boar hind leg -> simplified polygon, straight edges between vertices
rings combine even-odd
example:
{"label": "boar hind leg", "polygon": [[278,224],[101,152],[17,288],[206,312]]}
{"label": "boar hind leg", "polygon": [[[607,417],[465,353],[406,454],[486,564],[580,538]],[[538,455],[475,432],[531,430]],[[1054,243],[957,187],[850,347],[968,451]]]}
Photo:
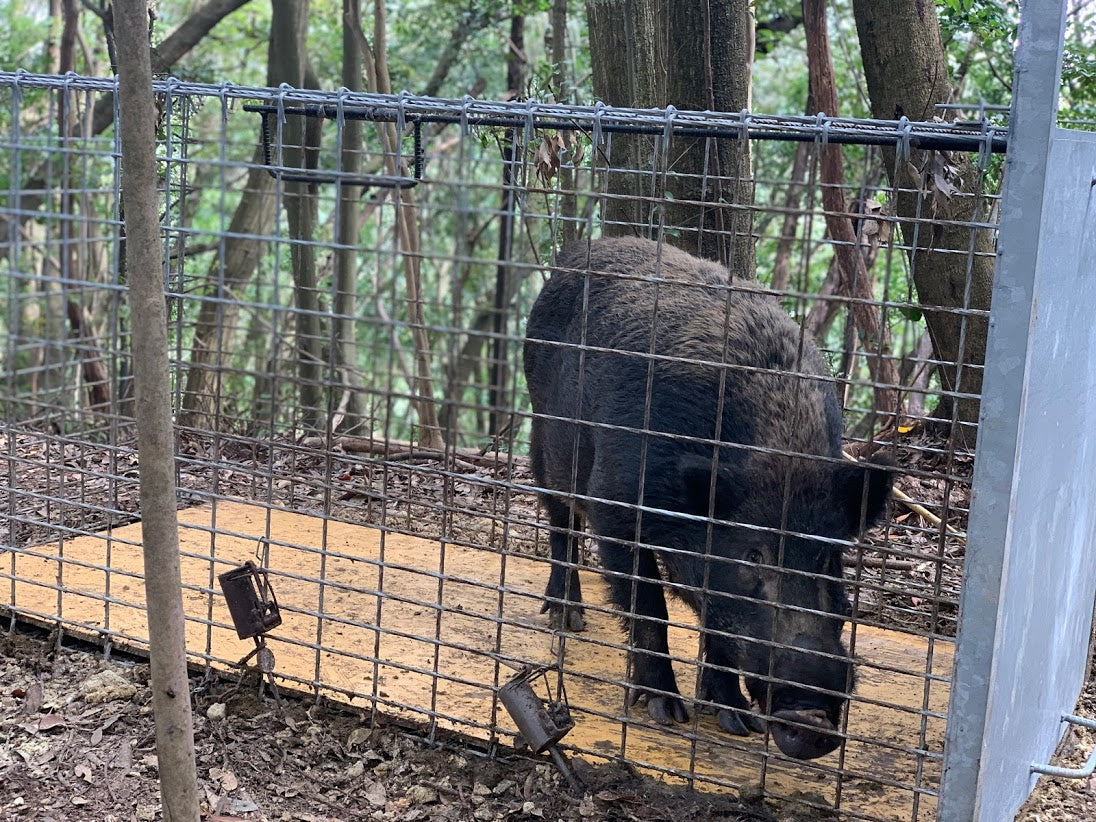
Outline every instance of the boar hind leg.
{"label": "boar hind leg", "polygon": [[545,496],[543,500],[551,528],[549,540],[552,560],[549,579],[541,612],[549,614],[549,625],[552,629],[576,632],[585,630],[579,577],[577,566],[579,559],[580,539],[578,535],[583,526],[579,516],[568,503],[555,497]]}
{"label": "boar hind leg", "polygon": [[667,610],[657,564],[651,551],[642,549],[635,551],[619,543],[606,540],[599,542],[600,553],[610,591],[610,598],[620,611],[625,624],[629,629],[631,649],[629,653],[632,684],[627,704],[634,705],[644,696],[650,717],[661,724],[688,721],[688,713],[679,693],[668,654],[667,625]]}
{"label": "boar hind leg", "polygon": [[699,699],[713,703],[718,724],[727,732],[737,735],[745,736],[752,732],[764,732],[765,722],[750,710],[749,702],[742,693],[740,675],[732,670],[722,670],[736,667],[734,658],[720,645],[728,640],[708,637],[705,643],[705,664],[702,671]]}

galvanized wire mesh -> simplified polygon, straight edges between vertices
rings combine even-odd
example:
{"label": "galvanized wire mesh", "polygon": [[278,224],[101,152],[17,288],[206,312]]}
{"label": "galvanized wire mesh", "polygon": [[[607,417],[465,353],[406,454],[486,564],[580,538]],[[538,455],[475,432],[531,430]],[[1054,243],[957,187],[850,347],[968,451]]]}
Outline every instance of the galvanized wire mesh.
{"label": "galvanized wire mesh", "polygon": [[[855,819],[930,818],[938,784],[971,469],[956,400],[977,398],[940,381],[941,366],[978,371],[978,360],[940,363],[925,325],[929,310],[952,316],[963,328],[986,319],[967,293],[948,306],[924,305],[913,286],[913,270],[930,250],[974,262],[992,252],[975,239],[991,231],[1003,131],[985,123],[952,125],[461,101],[197,85],[170,80],[159,84],[163,238],[178,438],[177,462],[191,654],[216,666],[230,666],[247,648],[235,644],[215,577],[258,549],[288,618],[272,638],[284,682],[416,720],[425,733],[451,727],[489,741],[513,736],[494,691],[521,664],[556,665],[552,686],[566,685],[578,725],[596,729],[564,740],[580,753],[624,760],[689,782],[736,788],[757,783],[774,798],[809,784]],[[768,732],[740,738],[719,731],[695,709],[686,723],[657,727],[640,707],[627,708],[622,615],[586,577],[588,632],[554,630],[540,612],[550,568],[549,537],[528,455],[531,408],[521,362],[526,317],[563,240],[627,233],[697,248],[696,224],[678,224],[676,148],[688,139],[750,148],[750,170],[737,178],[699,173],[708,233],[723,233],[723,250],[753,249],[759,288],[813,335],[837,382],[849,452],[892,456],[904,496],[864,538],[839,543],[851,607],[846,635],[858,675],[837,753],[802,763],[781,754]],[[0,163],[8,192],[3,210],[5,373],[3,451],[8,473],[0,513],[8,612],[90,633],[108,643],[144,644],[139,564],[135,564],[136,468],[119,173],[110,80],[0,73]],[[846,144],[848,210],[872,296],[849,294],[826,227],[818,153],[830,144]],[[671,608],[669,653],[687,698],[703,665],[694,615]],[[977,184],[963,191],[950,176],[951,158],[970,152]],[[910,237],[964,231],[970,242],[946,250]],[[890,342],[867,340],[858,306],[877,318]],[[588,539],[578,565],[593,574],[603,569]],[[890,362],[899,382],[881,385],[871,362]],[[899,389],[903,414],[888,414],[878,398]],[[922,164],[896,185],[887,171],[912,166],[911,149]],[[820,568],[800,573],[823,587],[834,572]],[[895,214],[900,197],[916,201],[916,216]],[[685,369],[698,363],[672,356],[661,365]],[[732,197],[745,183],[753,195],[749,205]],[[293,143],[312,130],[319,142]]]}

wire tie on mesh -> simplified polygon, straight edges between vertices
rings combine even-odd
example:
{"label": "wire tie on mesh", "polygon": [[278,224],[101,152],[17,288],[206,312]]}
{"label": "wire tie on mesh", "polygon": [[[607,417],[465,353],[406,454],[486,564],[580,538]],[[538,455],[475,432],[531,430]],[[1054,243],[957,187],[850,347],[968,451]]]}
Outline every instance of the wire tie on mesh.
{"label": "wire tie on mesh", "polygon": [[[992,147],[993,135],[988,121],[983,110],[980,111],[982,138],[979,144],[978,157],[977,163],[980,171],[985,171],[989,164],[992,154]],[[979,105],[984,107],[984,101]]]}
{"label": "wire tie on mesh", "polygon": [[531,99],[526,101],[525,106],[526,110],[525,114],[526,116],[524,140],[526,145],[532,144],[535,133],[535,121],[536,111],[538,107],[538,101]]}
{"label": "wire tie on mesh", "polygon": [[[180,80],[173,75],[165,79],[164,90],[162,93],[164,98],[163,115],[166,121],[170,124],[172,111],[174,100],[177,90],[181,84]],[[168,142],[170,148],[170,139]]]}
{"label": "wire tie on mesh", "polygon": [[896,150],[896,154],[898,162],[904,162],[910,160],[911,148],[911,135],[913,127],[907,116],[903,115],[899,120],[897,127],[899,134],[899,140]]}
{"label": "wire tie on mesh", "polygon": [[225,80],[218,87],[218,95],[221,102],[221,118],[222,134],[228,122],[228,110],[229,106],[228,97],[230,91],[234,84]]}
{"label": "wire tie on mesh", "polygon": [[[121,123],[120,100],[120,95],[118,92],[118,85],[117,76],[114,79],[114,91],[112,95],[113,101],[112,105],[114,120],[115,123]],[[118,157],[120,157],[120,130],[116,128],[114,131],[115,137],[114,144]]]}
{"label": "wire tie on mesh", "polygon": [[669,164],[668,154],[669,146],[672,137],[673,125],[677,111],[675,107],[671,105],[665,109],[665,119],[661,149],[661,172],[663,176],[668,172]]}
{"label": "wire tie on mesh", "polygon": [[279,116],[279,122],[282,126],[287,122],[285,109],[286,107],[285,99],[286,93],[294,90],[290,84],[282,82],[278,87],[277,102],[277,108]]}
{"label": "wire tie on mesh", "polygon": [[820,111],[816,115],[816,123],[819,130],[820,144],[824,146],[828,145],[830,132],[831,120],[825,112]]}
{"label": "wire tie on mesh", "polygon": [[599,100],[595,105],[593,115],[593,123],[592,136],[593,148],[595,149],[601,144],[602,138],[602,123],[601,119],[605,108],[604,102]]}
{"label": "wire tie on mesh", "polygon": [[344,85],[337,90],[336,105],[336,115],[335,119],[340,135],[345,125],[345,99],[350,92]]}
{"label": "wire tie on mesh", "polygon": [[[400,92],[397,101],[396,122],[397,142],[398,146],[400,145],[406,128],[406,105],[408,92],[404,90]],[[398,147],[396,152],[401,153]]]}
{"label": "wire tie on mesh", "polygon": [[739,134],[740,143],[746,144],[749,139],[750,125],[753,117],[752,112],[747,108],[743,108],[739,114],[741,121],[741,128]]}
{"label": "wire tie on mesh", "polygon": [[466,94],[461,101],[461,114],[460,127],[462,140],[468,134],[469,124],[469,109],[476,100],[470,95]]}
{"label": "wire tie on mesh", "polygon": [[269,566],[270,538],[263,536],[257,542],[254,555],[257,562],[264,569]]}

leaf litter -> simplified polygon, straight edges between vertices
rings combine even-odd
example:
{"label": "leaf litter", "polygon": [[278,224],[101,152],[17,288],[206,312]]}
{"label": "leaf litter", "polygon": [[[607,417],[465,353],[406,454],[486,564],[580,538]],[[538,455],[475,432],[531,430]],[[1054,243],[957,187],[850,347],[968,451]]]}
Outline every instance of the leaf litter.
{"label": "leaf litter", "polygon": [[[203,819],[212,822],[347,822],[366,819],[381,822],[524,820],[722,820],[748,822],[795,822],[830,817],[757,798],[745,803],[735,796],[699,792],[647,778],[620,764],[573,763],[587,787],[583,796],[571,794],[558,770],[548,760],[501,749],[492,758],[456,737],[430,742],[380,718],[283,695],[284,714],[257,697],[254,684],[198,677],[192,678],[197,772]],[[148,664],[115,653],[108,661],[88,646],[64,647],[19,629],[0,639],[0,818],[6,822],[157,822],[161,817]],[[111,699],[89,704],[81,683],[104,680],[131,684],[130,696],[118,688]],[[31,698],[38,688],[42,701]]]}

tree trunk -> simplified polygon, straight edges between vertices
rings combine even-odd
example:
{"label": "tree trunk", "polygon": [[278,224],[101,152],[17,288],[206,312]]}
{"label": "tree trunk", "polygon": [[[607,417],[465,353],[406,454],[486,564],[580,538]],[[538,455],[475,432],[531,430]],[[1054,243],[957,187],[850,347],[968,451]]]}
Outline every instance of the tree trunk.
{"label": "tree trunk", "polygon": [[[668,39],[666,23],[669,0],[586,0],[594,94],[598,99],[612,106],[649,108],[666,105]],[[652,223],[652,182],[649,176],[626,171],[650,169],[655,152],[655,139],[648,136],[617,135],[611,136],[606,155],[607,196],[602,203],[602,228],[605,235],[633,235],[646,233]],[[594,146],[594,150],[599,157],[603,147]]]}
{"label": "tree trunk", "polygon": [[148,40],[148,9],[146,0],[116,0],[116,20],[119,50],[120,137],[122,158],[122,185],[125,191],[126,270],[128,276],[137,413],[141,520],[156,747],[164,819],[170,822],[199,822],[199,809],[189,683],[186,665],[184,612],[182,604],[166,310],[164,291],[155,125],[156,118]]}
{"label": "tree trunk", "polygon": [[[553,0],[551,11],[550,51],[553,70],[553,90],[556,101],[560,103],[569,103],[571,98],[570,83],[566,68],[567,62],[566,42],[568,9],[568,0]],[[563,162],[559,170],[559,188],[560,192],[558,210],[560,221],[560,238],[564,246],[578,239],[577,213],[578,209],[574,183],[574,169],[571,163]]]}
{"label": "tree trunk", "polygon": [[[966,155],[953,154],[949,161],[959,169],[954,182],[961,190],[936,211],[937,223],[925,223],[932,218],[931,201],[917,193],[924,186],[919,174],[911,173],[929,162],[925,152],[912,149],[910,163],[896,163],[894,149],[883,150],[892,186],[898,191],[896,207],[909,254],[913,278],[937,358],[946,364],[939,369],[944,391],[972,395],[955,397],[937,411],[971,426],[977,423],[988,322],[984,317],[964,316],[964,310],[989,311],[994,259],[993,233],[969,228],[964,223],[986,219],[986,207],[980,195],[980,175]],[[914,120],[932,118],[935,104],[948,101],[952,91],[934,3],[921,0],[853,0],[854,11],[873,116],[884,120],[906,116]],[[960,428],[960,445],[974,445],[973,427]]]}
{"label": "tree trunk", "polygon": [[[176,63],[184,56],[218,23],[229,14],[246,4],[250,0],[211,0],[192,13],[153,50],[152,58],[154,70],[157,74],[167,74]],[[93,118],[93,130],[96,135],[105,130],[113,122],[114,105],[112,95],[103,95],[95,102]]]}
{"label": "tree trunk", "polygon": [[[792,167],[783,205],[785,211],[776,248],[770,286],[775,291],[785,291],[790,281],[791,259],[796,242],[802,197],[804,192],[811,153],[811,143],[805,141],[797,143]],[[817,108],[809,92],[805,108],[807,116],[817,113]],[[797,19],[802,22],[800,15]]]}
{"label": "tree trunk", "polygon": [[[192,14],[176,29],[163,40],[153,55],[154,70],[159,74],[168,74],[176,62],[184,56],[224,17],[250,0],[211,0]],[[47,180],[46,168],[55,159],[49,156],[39,167],[32,172],[20,195],[20,215],[13,218],[0,214],[0,236],[6,236],[8,230],[7,221],[12,218],[24,223],[33,212],[38,211],[51,193]],[[91,130],[93,135],[98,135],[107,129],[114,120],[114,94],[103,94],[98,96],[93,109]],[[47,47],[51,68],[49,73],[64,73],[69,68],[62,68],[61,57],[56,48],[51,49],[53,32],[51,27],[51,40]],[[59,14],[62,3],[68,0],[50,0],[50,14],[53,15],[55,6]]]}
{"label": "tree trunk", "polygon": [[[404,269],[406,297],[409,319],[408,324],[414,344],[415,368],[410,387],[419,422],[418,445],[427,450],[444,451],[445,444],[433,395],[430,361],[432,354],[426,327],[421,275],[421,238],[413,189],[396,190],[394,195],[396,214],[396,231]],[[360,17],[351,22],[353,32],[363,52],[369,90],[374,93],[391,94],[391,85],[387,65],[386,18],[384,0],[374,0],[374,47],[370,48],[361,25]],[[406,168],[397,168],[400,138],[393,123],[377,123],[377,131],[382,143],[386,173],[393,176],[406,173]]]}
{"label": "tree trunk", "polygon": [[[284,200],[289,227],[296,313],[296,340],[299,407],[299,423],[305,430],[319,430],[323,395],[322,331],[319,314],[320,307],[314,247],[311,243],[316,225],[316,200],[309,184],[304,182],[287,182]],[[306,66],[305,36],[307,29],[307,0],[273,0],[269,60],[272,85],[287,83],[296,88],[304,87]],[[309,149],[304,121],[298,117],[288,117],[283,125],[282,164],[290,168],[305,168]]]}
{"label": "tree trunk", "polygon": [[[509,353],[509,317],[513,291],[513,268],[511,264],[514,239],[516,200],[514,186],[515,158],[521,155],[521,132],[517,129],[507,131],[501,142],[502,180],[492,328],[493,333],[488,389],[488,433],[494,435],[499,431],[508,417]],[[506,73],[508,93],[511,98],[520,98],[525,80],[524,15],[515,10],[511,16]]]}
{"label": "tree trunk", "polygon": [[481,8],[477,8],[476,0],[470,0],[466,11],[460,14],[457,21],[451,29],[445,45],[432,74],[420,92],[423,96],[434,97],[439,94],[464,45],[472,35],[482,30],[491,19],[491,15]]}
{"label": "tree trunk", "polygon": [[[735,139],[676,138],[670,148],[669,171],[679,177],[668,185],[675,199],[667,208],[667,224],[681,229],[681,238],[676,244],[689,251],[725,264],[738,276],[752,277],[755,271],[752,226],[753,189],[749,142]],[[753,35],[753,20],[747,0],[710,0],[672,3],[670,22],[670,60],[666,103],[685,109],[737,112],[750,106]]]}
{"label": "tree trunk", "polygon": [[270,233],[275,211],[274,180],[262,164],[262,147],[255,151],[240,200],[233,214],[221,254],[212,263],[206,277],[208,299],[201,302],[188,364],[179,425],[218,430],[217,410],[222,389],[221,381],[238,332],[237,323],[240,313],[240,293],[257,269],[264,242],[256,238]]}
{"label": "tree trunk", "polygon": [[[612,106],[663,107],[671,104],[678,108],[737,112],[749,106],[753,37],[752,20],[746,0],[682,0],[586,0],[595,95]],[[605,234],[627,234],[651,232],[663,220],[675,245],[729,265],[739,276],[754,275],[751,204],[753,195],[748,146],[738,141],[674,138],[670,146],[662,147],[660,138],[613,136],[611,166],[633,173],[608,172],[608,197],[603,208]],[[665,193],[652,177],[634,172],[654,168],[665,171]]]}
{"label": "tree trunk", "polygon": [[[358,186],[340,184],[337,188],[338,208],[336,232],[339,246],[335,251],[334,352],[341,374],[342,386],[346,408],[338,427],[351,433],[361,433],[365,414],[355,335],[355,320],[357,316],[357,248],[361,216],[360,204],[362,191]],[[363,91],[363,57],[361,47],[353,29],[353,21],[360,19],[360,0],[343,0],[343,38],[342,85],[351,91]],[[340,168],[344,174],[356,174],[360,171],[363,140],[363,125],[361,121],[349,119],[342,124]]]}

